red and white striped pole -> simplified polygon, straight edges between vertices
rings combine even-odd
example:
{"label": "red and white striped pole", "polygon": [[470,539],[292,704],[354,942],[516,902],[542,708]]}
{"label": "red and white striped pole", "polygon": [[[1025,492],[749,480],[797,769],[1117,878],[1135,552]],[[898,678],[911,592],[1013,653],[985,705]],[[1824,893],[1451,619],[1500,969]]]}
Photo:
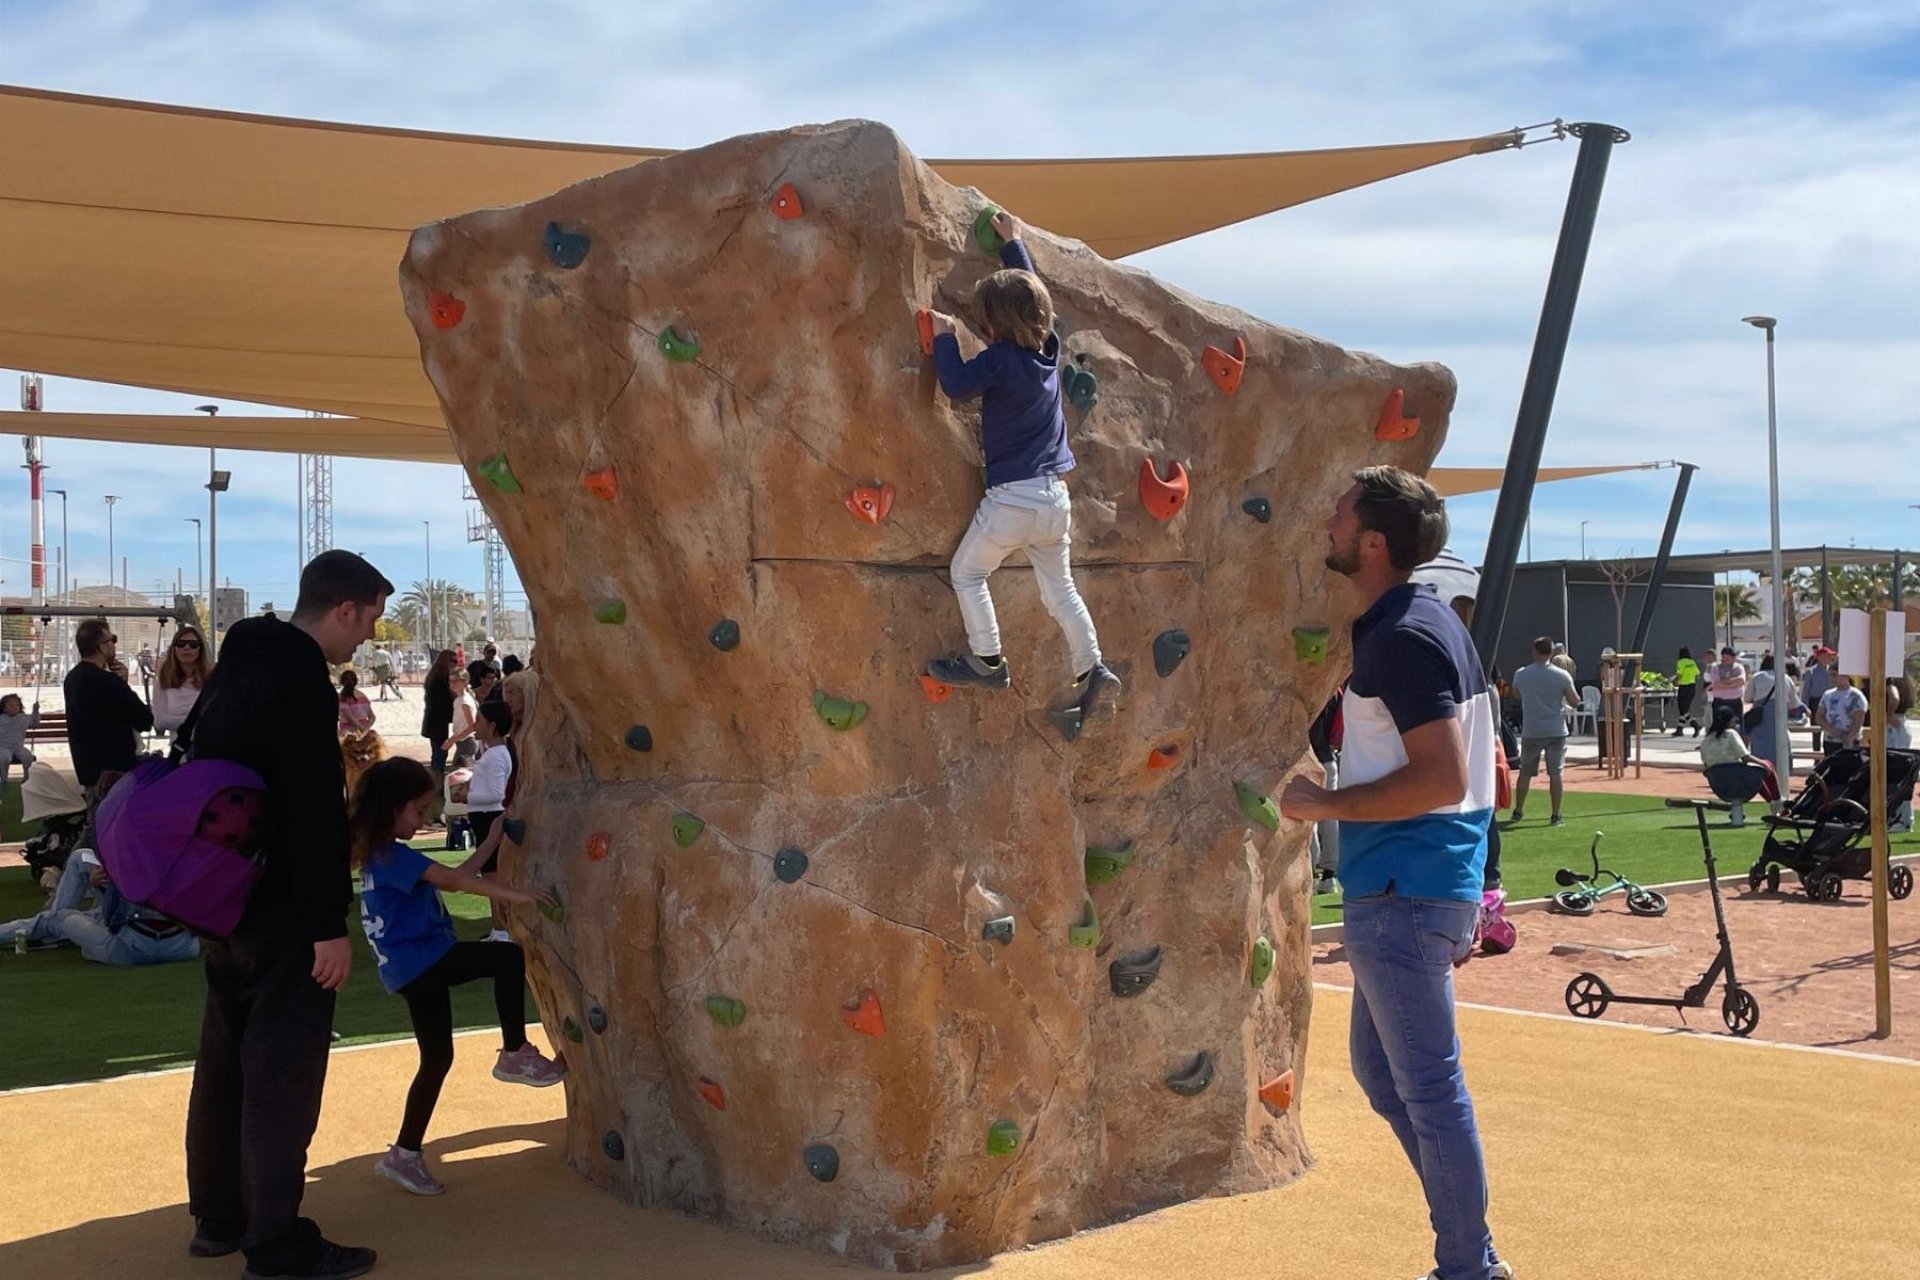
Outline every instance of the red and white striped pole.
{"label": "red and white striped pole", "polygon": [[[45,604],[45,545],[43,480],[44,466],[41,437],[29,435],[22,439],[30,481],[30,510],[31,532],[30,568],[31,602],[36,609]],[[23,411],[35,412],[43,410],[44,385],[39,375],[21,375],[21,406]],[[44,657],[44,633],[38,618],[29,619],[37,681]]]}

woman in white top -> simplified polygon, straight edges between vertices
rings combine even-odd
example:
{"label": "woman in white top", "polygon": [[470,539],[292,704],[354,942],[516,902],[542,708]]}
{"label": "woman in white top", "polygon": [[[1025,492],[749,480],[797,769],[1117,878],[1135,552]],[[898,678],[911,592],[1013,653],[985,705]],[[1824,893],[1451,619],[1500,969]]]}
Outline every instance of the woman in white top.
{"label": "woman in white top", "polygon": [[[503,814],[514,766],[513,755],[505,740],[513,725],[511,713],[504,702],[483,703],[479,708],[475,735],[482,748],[473,765],[467,793],[468,814],[476,850],[486,847],[487,838]],[[496,902],[489,941],[510,941],[505,926],[504,909]],[[476,870],[478,874],[489,877],[497,874],[498,844],[496,840],[494,850]]]}
{"label": "woman in white top", "polygon": [[449,753],[449,768],[470,765],[476,757],[478,744],[475,738],[479,705],[471,692],[468,671],[456,665],[448,672],[447,681],[453,700],[453,711],[449,735],[443,749]]}
{"label": "woman in white top", "polygon": [[215,664],[206,658],[203,637],[196,627],[189,624],[180,626],[159,666],[151,703],[155,729],[174,733],[183,724],[213,672]]}
{"label": "woman in white top", "polygon": [[[1704,771],[1710,771],[1717,766],[1739,764],[1752,766],[1764,772],[1757,793],[1772,808],[1777,808],[1780,797],[1778,778],[1772,762],[1750,752],[1737,727],[1738,713],[1730,704],[1715,704],[1712,724],[1698,747]],[[1733,806],[1731,826],[1743,826],[1743,807],[1737,803]]]}

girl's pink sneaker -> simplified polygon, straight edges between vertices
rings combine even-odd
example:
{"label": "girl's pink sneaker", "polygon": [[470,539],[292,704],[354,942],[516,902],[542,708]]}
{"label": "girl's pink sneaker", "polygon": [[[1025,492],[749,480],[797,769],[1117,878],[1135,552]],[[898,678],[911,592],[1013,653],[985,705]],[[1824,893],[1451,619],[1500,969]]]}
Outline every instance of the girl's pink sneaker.
{"label": "girl's pink sneaker", "polygon": [[500,1081],[542,1088],[558,1084],[564,1077],[566,1069],[542,1055],[532,1043],[528,1041],[520,1049],[512,1051],[501,1050],[491,1074]]}

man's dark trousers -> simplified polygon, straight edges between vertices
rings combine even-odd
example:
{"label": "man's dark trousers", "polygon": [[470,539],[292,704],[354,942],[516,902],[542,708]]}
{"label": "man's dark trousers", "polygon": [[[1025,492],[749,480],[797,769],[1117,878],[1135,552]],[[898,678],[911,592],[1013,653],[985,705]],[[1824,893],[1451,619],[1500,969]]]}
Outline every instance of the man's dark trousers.
{"label": "man's dark trousers", "polygon": [[312,1260],[321,1238],[316,1225],[300,1216],[307,1150],[317,1124],[328,1062],[335,993],[322,989],[312,978],[313,945],[303,924],[289,908],[257,897],[231,939],[207,942],[206,971],[208,989],[187,1125],[187,1165],[190,1210],[212,1236],[243,1239],[248,1260],[255,1270],[276,1273],[301,1269]]}

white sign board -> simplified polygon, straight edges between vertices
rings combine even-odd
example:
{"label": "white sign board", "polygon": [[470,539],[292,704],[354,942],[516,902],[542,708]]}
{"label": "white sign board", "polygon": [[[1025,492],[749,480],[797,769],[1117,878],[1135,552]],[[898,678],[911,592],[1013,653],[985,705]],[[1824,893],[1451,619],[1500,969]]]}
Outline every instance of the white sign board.
{"label": "white sign board", "polygon": [[[1841,609],[1839,616],[1839,631],[1837,664],[1836,671],[1864,679],[1870,675],[1869,647],[1872,614],[1860,609]],[[1891,677],[1901,675],[1904,658],[1904,611],[1889,610],[1884,618],[1886,639],[1885,656],[1887,674]]]}

